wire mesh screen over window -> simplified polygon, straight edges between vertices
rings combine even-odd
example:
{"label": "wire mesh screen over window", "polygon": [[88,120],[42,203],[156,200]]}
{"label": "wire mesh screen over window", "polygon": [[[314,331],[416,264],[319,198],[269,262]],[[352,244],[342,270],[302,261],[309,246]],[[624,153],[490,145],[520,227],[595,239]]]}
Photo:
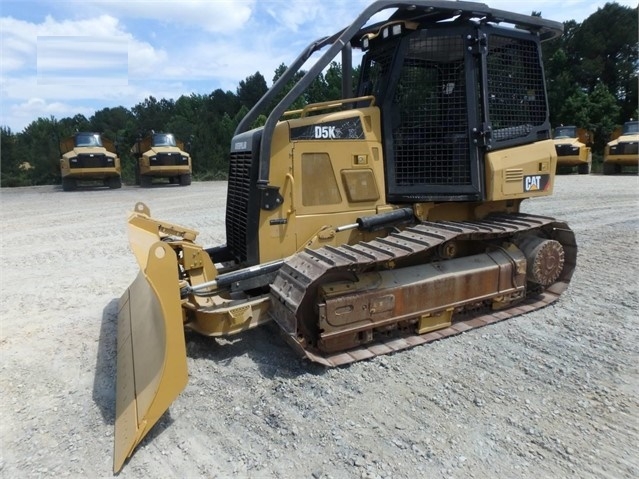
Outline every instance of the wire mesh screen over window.
{"label": "wire mesh screen over window", "polygon": [[443,185],[467,185],[471,183],[464,64],[464,44],[461,36],[446,36],[426,37],[423,31],[410,40],[394,97],[392,127],[395,161],[395,181],[398,186]]}
{"label": "wire mesh screen over window", "polygon": [[390,67],[395,47],[393,43],[376,52],[375,56],[370,58],[370,62],[368,66],[367,77],[368,79],[361,93],[362,96],[369,95],[373,95],[377,98],[379,97],[381,90],[385,85],[384,81]]}
{"label": "wire mesh screen over window", "polygon": [[493,130],[493,139],[498,142],[527,136],[546,120],[546,102],[543,76],[536,43],[531,41],[491,35],[489,41],[487,61],[488,95],[489,115]]}

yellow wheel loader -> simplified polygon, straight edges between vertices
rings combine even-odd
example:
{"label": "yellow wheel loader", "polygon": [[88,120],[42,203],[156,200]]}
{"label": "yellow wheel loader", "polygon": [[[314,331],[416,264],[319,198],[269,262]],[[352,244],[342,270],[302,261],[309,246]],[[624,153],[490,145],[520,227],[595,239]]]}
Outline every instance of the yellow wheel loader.
{"label": "yellow wheel loader", "polygon": [[135,172],[135,183],[143,187],[150,187],[154,178],[165,178],[171,183],[187,186],[191,184],[192,168],[191,155],[185,151],[183,142],[177,140],[172,133],[159,133],[153,132],[144,138],[140,137],[132,147],[131,152],[136,159]]}
{"label": "yellow wheel loader", "polygon": [[639,166],[639,121],[635,120],[626,122],[611,135],[611,141],[607,143],[604,151],[603,170],[603,175],[620,174],[624,167],[635,167]]}
{"label": "yellow wheel loader", "polygon": [[59,142],[61,155],[60,163],[62,187],[65,192],[75,190],[80,182],[101,182],[106,186],[113,189],[121,188],[121,167],[114,143],[98,133],[88,132],[80,132]]}
{"label": "yellow wheel loader", "polygon": [[[555,301],[568,285],[575,267],[577,248],[573,232],[563,221],[519,212],[523,199],[552,194],[557,156],[551,135],[540,42],[561,35],[562,23],[493,9],[479,3],[440,1],[374,1],[345,29],[310,44],[239,124],[230,147],[225,244],[205,249],[196,243],[197,231],[152,218],[148,207],[138,202],[128,221],[129,242],[141,269],[138,276],[119,302],[114,471],[121,466],[188,382],[184,329],[215,337],[237,334],[268,322],[275,322],[287,342],[304,358],[331,367],[402,350],[526,313]],[[289,107],[340,52],[343,71],[343,97],[288,112]],[[314,52],[327,49],[269,113],[264,127],[249,129]],[[353,48],[363,51],[355,96],[351,84]],[[387,19],[368,25],[371,16],[388,12]]]}
{"label": "yellow wheel loader", "polygon": [[575,126],[562,126],[564,125],[555,128],[553,136],[558,158],[557,163],[558,173],[563,168],[568,168],[571,170],[576,167],[578,174],[589,174],[591,169],[592,161],[591,145],[595,141],[592,132],[586,130]]}

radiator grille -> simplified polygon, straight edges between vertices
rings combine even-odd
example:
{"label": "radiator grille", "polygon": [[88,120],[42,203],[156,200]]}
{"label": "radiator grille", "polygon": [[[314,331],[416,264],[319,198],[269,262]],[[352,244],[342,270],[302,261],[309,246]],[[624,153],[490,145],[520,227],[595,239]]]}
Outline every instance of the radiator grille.
{"label": "radiator grille", "polygon": [[98,168],[111,167],[115,166],[113,158],[107,156],[103,154],[80,154],[75,158],[70,159],[70,168]]}
{"label": "radiator grille", "polygon": [[468,117],[465,84],[464,55],[464,44],[461,36],[443,36],[427,37],[423,33],[410,39],[393,103],[398,110],[393,122],[392,131],[395,161],[395,181],[397,186],[448,185],[471,185],[468,129]]}
{"label": "radiator grille", "polygon": [[639,143],[635,142],[619,142],[617,145],[610,148],[610,153],[618,155],[637,155],[639,150],[638,147]]}
{"label": "radiator grille", "polygon": [[185,157],[184,161],[181,154],[177,153],[158,153],[151,158],[155,158],[155,160],[151,159],[150,164],[152,166],[169,166],[184,165],[188,164],[188,159]]}
{"label": "radiator grille", "polygon": [[578,148],[577,151],[573,150],[573,146],[569,144],[563,144],[559,145],[555,145],[556,151],[558,156],[567,156],[574,155],[578,154]]}
{"label": "radiator grille", "polygon": [[249,212],[249,204],[251,189],[251,172],[252,156],[250,151],[232,152],[230,158],[226,213],[226,239],[228,248],[236,259],[241,262],[246,262],[248,257],[247,248],[248,240],[247,235]]}

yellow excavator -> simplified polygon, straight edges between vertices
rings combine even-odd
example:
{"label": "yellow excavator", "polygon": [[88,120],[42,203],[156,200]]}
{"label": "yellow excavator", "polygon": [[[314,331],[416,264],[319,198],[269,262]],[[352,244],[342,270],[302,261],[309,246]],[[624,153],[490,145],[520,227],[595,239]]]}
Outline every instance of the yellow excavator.
{"label": "yellow excavator", "polygon": [[[294,350],[307,359],[330,367],[391,353],[503,320],[553,303],[567,287],[575,267],[577,248],[573,231],[561,220],[519,212],[522,200],[552,194],[557,156],[551,133],[540,42],[562,34],[562,23],[493,9],[481,3],[413,0],[409,2],[381,0],[370,4],[349,26],[308,46],[238,125],[231,143],[226,211],[226,244],[205,248],[196,243],[196,230],[152,218],[149,207],[138,202],[128,220],[129,242],[141,271],[119,302],[114,472],[118,470],[188,382],[184,329],[215,337],[233,335],[273,321]],[[343,71],[342,98],[288,110],[339,53]],[[353,48],[362,52],[358,84],[353,89]],[[306,73],[299,75],[303,63],[320,50],[324,51]],[[268,115],[264,127],[249,128],[260,114]],[[293,79],[295,83],[269,113],[268,109]]]}

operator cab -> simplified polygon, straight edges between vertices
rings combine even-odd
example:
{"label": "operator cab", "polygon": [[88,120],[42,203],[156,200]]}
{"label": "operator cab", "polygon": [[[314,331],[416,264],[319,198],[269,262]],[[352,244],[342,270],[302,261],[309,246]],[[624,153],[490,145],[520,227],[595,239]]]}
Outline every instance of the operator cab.
{"label": "operator cab", "polygon": [[639,121],[630,121],[623,124],[623,135],[628,135],[639,134]]}
{"label": "operator cab", "polygon": [[152,147],[176,147],[176,141],[173,134],[167,133],[156,133],[152,135]]}
{"label": "operator cab", "polygon": [[81,132],[75,135],[75,147],[101,147],[103,146],[100,135],[96,133]]}
{"label": "operator cab", "polygon": [[562,139],[577,138],[577,130],[576,126],[561,126],[555,128],[553,137],[556,139]]}
{"label": "operator cab", "polygon": [[422,27],[418,22],[397,20],[363,35],[358,46],[364,50],[358,96],[373,95],[382,112],[386,164],[387,198],[391,202],[440,201],[474,201],[483,199],[483,151],[520,145],[551,138],[539,40],[529,33],[469,20],[446,21],[433,25],[432,20]]}

